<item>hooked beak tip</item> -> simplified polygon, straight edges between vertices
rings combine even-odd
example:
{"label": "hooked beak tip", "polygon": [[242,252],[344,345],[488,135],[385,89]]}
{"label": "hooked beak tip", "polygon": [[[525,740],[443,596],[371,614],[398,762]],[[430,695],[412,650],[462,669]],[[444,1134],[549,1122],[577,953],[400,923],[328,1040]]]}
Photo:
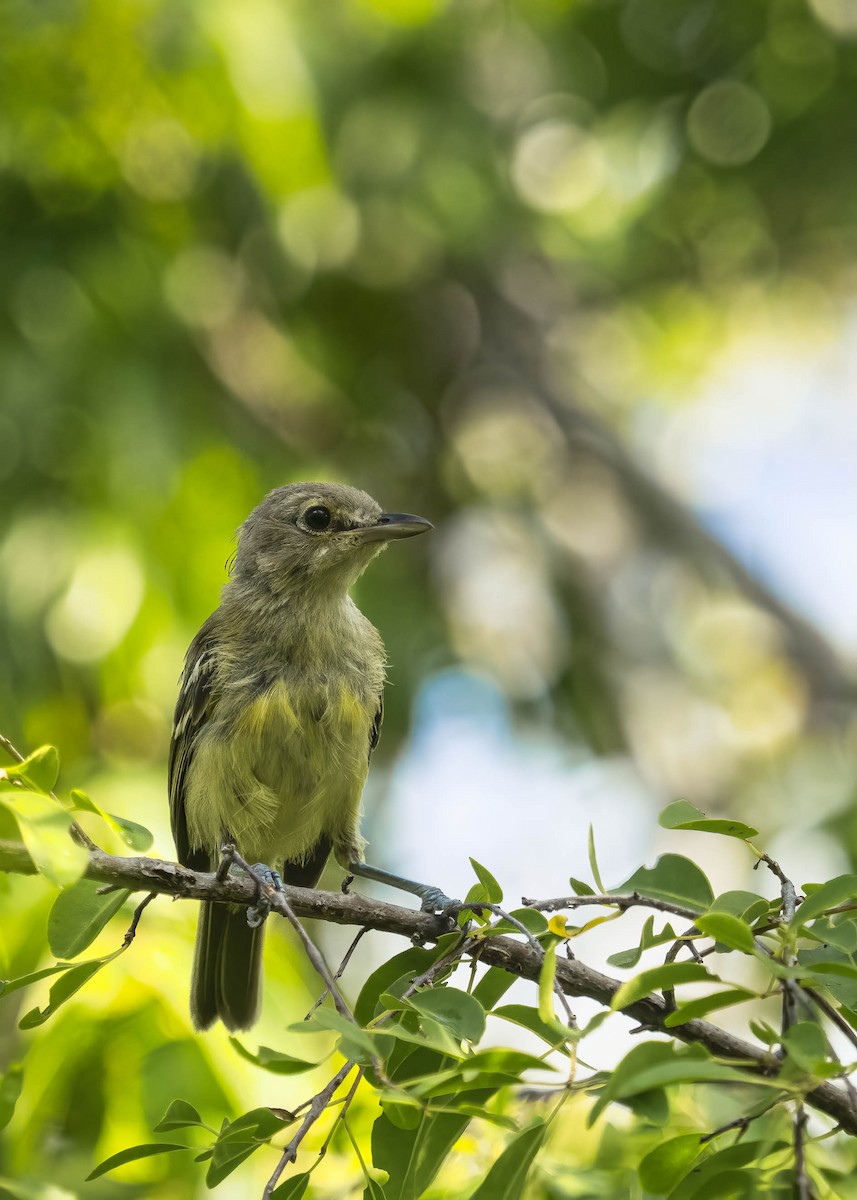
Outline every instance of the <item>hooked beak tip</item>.
{"label": "hooked beak tip", "polygon": [[364,527],[357,531],[364,541],[385,541],[401,539],[418,535],[429,531],[434,528],[431,522],[419,516],[411,514],[389,513],[382,513],[374,526]]}

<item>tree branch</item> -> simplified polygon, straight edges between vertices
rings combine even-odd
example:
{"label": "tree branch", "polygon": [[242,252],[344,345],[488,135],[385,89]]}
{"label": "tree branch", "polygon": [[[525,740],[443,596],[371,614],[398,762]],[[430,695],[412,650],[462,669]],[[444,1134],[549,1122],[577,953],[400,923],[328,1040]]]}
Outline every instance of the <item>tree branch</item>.
{"label": "tree branch", "polygon": [[[232,875],[221,881],[213,874],[198,872],[169,861],[143,857],[118,857],[97,850],[92,852],[85,877],[135,891],[157,892],[184,899],[222,901],[251,907],[257,900],[257,887],[252,879]],[[356,895],[285,886],[283,895],[297,916],[397,933],[414,942],[435,941],[450,928],[444,917]],[[670,1009],[661,997],[653,995],[629,1004],[620,1011],[650,1029],[687,1043],[701,1043],[716,1057],[739,1062],[749,1070],[765,1076],[777,1075],[778,1065],[768,1051],[699,1018],[670,1029],[664,1024]],[[479,946],[480,961],[536,982],[543,962],[530,945],[506,936],[486,937]],[[622,983],[576,960],[557,960],[557,980],[565,994],[590,998],[608,1007]],[[847,1132],[857,1137],[857,1113],[844,1089],[826,1081],[807,1094],[806,1102],[833,1118]],[[36,875],[36,868],[22,843],[0,840],[0,871]]]}

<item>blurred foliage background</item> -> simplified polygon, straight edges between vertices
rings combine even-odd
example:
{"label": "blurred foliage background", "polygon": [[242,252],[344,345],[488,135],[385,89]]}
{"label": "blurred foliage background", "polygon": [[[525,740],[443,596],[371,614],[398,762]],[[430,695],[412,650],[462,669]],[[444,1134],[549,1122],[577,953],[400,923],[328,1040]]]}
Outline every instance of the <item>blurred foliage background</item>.
{"label": "blurred foliage background", "polygon": [[[412,697],[430,681],[473,679],[514,722],[515,738],[560,756],[591,781],[607,762],[632,772],[646,819],[676,794],[759,825],[815,862],[845,866],[857,856],[853,488],[857,17],[851,0],[163,0],[8,2],[0,14],[0,727],[23,750],[48,741],[63,752],[62,787],[80,786],[156,831],[156,850],[169,857],[164,758],[182,653],[216,602],[233,531],[269,488],[299,478],[338,479],[365,488],[389,508],[428,515],[438,525],[432,543],[396,548],[359,585],[358,602],[381,629],[391,653],[385,731],[371,785],[382,809],[395,757],[407,754]],[[222,1037],[191,1038],[186,1018],[186,976],[194,913],[161,907],[145,919],[148,935],[29,1051],[15,1025],[19,994],[0,1005],[0,1052],[5,1064],[26,1054],[28,1084],[0,1160],[0,1175],[41,1181],[76,1195],[195,1197],[199,1175],[191,1164],[135,1168],[79,1189],[93,1158],[143,1139],[175,1093],[206,1100],[213,1119],[248,1100],[287,1105],[291,1084],[262,1079],[227,1051]],[[37,966],[32,929],[43,924],[51,897],[43,883],[15,879],[1,897],[3,975]],[[268,954],[272,981],[262,1037],[303,1014],[315,993],[299,955]],[[538,878],[541,850],[515,842],[527,878]],[[568,848],[579,857],[560,795],[552,812]],[[427,845],[445,887],[448,846]],[[608,785],[589,819],[612,823]],[[473,804],[491,809],[492,797],[465,779]],[[456,859],[484,858],[479,844],[456,845]]]}

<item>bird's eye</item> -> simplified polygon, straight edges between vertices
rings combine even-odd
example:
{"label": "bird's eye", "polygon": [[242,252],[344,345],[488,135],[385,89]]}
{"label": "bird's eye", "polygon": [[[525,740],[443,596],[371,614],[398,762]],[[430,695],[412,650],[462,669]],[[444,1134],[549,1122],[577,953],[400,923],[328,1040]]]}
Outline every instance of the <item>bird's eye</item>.
{"label": "bird's eye", "polygon": [[304,519],[307,526],[314,531],[322,531],[328,528],[331,522],[331,515],[330,511],[326,506],[314,506],[309,508],[304,515]]}

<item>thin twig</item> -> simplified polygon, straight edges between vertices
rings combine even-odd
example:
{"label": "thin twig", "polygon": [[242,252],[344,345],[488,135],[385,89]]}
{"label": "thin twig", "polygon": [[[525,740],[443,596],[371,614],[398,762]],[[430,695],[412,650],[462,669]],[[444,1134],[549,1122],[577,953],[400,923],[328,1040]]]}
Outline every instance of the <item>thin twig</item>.
{"label": "thin twig", "polygon": [[[506,921],[523,934],[530,946],[544,959],[544,948],[532,932],[519,920],[495,903],[479,902],[466,902],[455,906],[458,910],[470,909],[477,913],[486,909],[502,921]],[[571,1029],[578,1029],[577,1019],[571,1008],[559,983],[555,979],[554,984],[554,990],[566,1017],[566,1021]],[[478,931],[477,936],[481,933],[483,937],[490,934],[490,929]]]}
{"label": "thin twig", "polygon": [[[357,946],[365,934],[369,932],[368,927],[365,926],[360,928],[345,953],[333,977],[336,982],[341,978]],[[312,1015],[321,1005],[325,999],[330,993],[327,985],[307,1013],[304,1019],[308,1020]]]}
{"label": "thin twig", "polygon": [[579,896],[570,896],[539,900],[522,897],[522,905],[544,912],[556,911],[566,908],[573,909],[585,906],[610,906],[617,907],[621,910],[641,906],[683,917],[692,921],[700,914],[691,908],[657,898],[644,896],[637,892],[628,894],[616,894],[608,893]]}
{"label": "thin twig", "polygon": [[308,1110],[298,1130],[284,1149],[277,1165],[266,1185],[262,1194],[262,1200],[269,1200],[285,1168],[296,1160],[298,1148],[306,1135],[325,1110],[337,1089],[356,1065],[353,1061],[347,1061],[322,1090],[313,1097]]}
{"label": "thin twig", "polygon": [[157,896],[157,892],[150,892],[137,906],[134,911],[131,923],[128,928],[124,936],[123,946],[127,947],[134,940],[138,926],[144,910]]}
{"label": "thin twig", "polygon": [[751,1123],[757,1117],[745,1116],[741,1116],[700,1137],[700,1145],[703,1145],[727,1132],[738,1129],[742,1135]]}
{"label": "thin twig", "polygon": [[245,861],[233,846],[223,847],[223,854],[231,857],[232,861],[256,882],[262,894],[268,892],[271,907],[285,916],[294,929],[303,945],[308,958],[324,982],[338,1012],[347,1019],[354,1023],[354,1017],[339,991],[330,969],[321,952],[312,940],[286,898],[284,892],[273,889],[252,866]]}
{"label": "thin twig", "polygon": [[802,1103],[797,1103],[793,1125],[795,1168],[795,1185],[798,1200],[813,1200],[813,1193],[806,1170],[805,1149],[805,1129],[807,1118],[805,1109]]}

